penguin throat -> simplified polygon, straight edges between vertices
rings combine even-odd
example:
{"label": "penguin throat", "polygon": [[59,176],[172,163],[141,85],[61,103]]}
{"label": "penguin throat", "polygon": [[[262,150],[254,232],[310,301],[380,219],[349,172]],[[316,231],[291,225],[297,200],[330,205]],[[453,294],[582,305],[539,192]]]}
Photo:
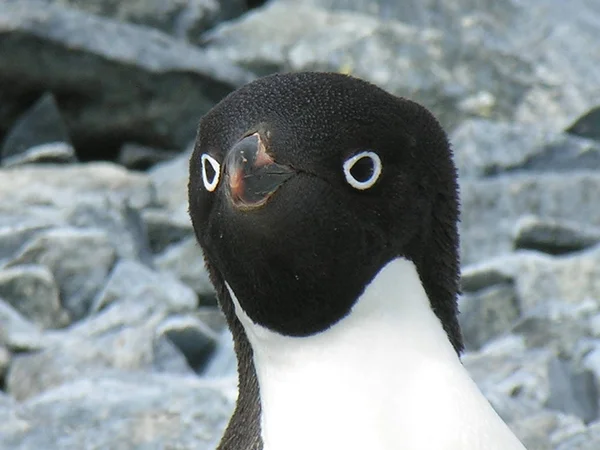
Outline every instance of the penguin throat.
{"label": "penguin throat", "polygon": [[464,369],[439,320],[432,310],[413,262],[399,258],[384,266],[366,288],[347,316],[322,332],[304,337],[283,336],[252,322],[242,309],[232,289],[226,284],[239,317],[253,349],[255,366],[259,384],[262,415],[261,426],[264,450],[293,450],[342,448],[348,450],[369,449],[384,450],[401,448],[408,450],[431,448],[442,449],[520,449],[516,440],[479,391]]}

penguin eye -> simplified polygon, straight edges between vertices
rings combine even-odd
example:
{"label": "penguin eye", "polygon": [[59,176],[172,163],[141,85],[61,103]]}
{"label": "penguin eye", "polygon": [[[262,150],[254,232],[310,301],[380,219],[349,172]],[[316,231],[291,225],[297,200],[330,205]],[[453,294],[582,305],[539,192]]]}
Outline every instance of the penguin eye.
{"label": "penguin eye", "polygon": [[380,158],[376,153],[369,151],[363,151],[351,157],[344,162],[343,167],[345,177],[347,182],[356,189],[360,190],[364,190],[373,186],[381,175],[382,165]]}
{"label": "penguin eye", "polygon": [[220,177],[220,165],[216,159],[206,153],[201,156],[202,176],[204,186],[207,191],[212,192],[215,190],[218,185]]}

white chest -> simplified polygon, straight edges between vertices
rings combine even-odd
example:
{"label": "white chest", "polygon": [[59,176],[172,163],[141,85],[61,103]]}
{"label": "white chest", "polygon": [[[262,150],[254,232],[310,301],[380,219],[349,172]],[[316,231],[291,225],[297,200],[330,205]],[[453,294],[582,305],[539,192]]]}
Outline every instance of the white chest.
{"label": "white chest", "polygon": [[329,450],[334,449],[357,450],[509,450],[524,449],[497,415],[469,377],[448,340],[439,321],[432,311],[413,263],[398,258],[385,266],[366,289],[349,315],[323,333],[303,338],[282,336],[252,322],[240,307],[231,288],[230,293],[253,348],[261,397],[264,450]]}

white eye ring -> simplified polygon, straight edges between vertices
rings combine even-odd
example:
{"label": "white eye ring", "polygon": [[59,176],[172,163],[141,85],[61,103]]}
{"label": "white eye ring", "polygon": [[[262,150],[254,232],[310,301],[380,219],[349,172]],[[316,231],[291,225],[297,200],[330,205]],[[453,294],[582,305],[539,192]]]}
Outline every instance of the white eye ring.
{"label": "white eye ring", "polygon": [[[204,154],[201,156],[202,170],[202,177],[204,186],[207,191],[212,192],[215,190],[218,185],[220,177],[220,165],[217,160],[208,154]],[[214,172],[212,179],[213,180],[209,180],[209,176],[207,172],[207,166],[206,164],[207,160]]]}
{"label": "white eye ring", "polygon": [[[344,162],[343,169],[346,180],[353,188],[360,190],[364,190],[373,186],[381,175],[382,167],[381,159],[379,157],[376,153],[369,151],[363,151],[351,157]],[[357,180],[351,172],[352,168],[360,161],[365,158],[370,158],[372,165],[372,172],[369,178],[361,181]]]}

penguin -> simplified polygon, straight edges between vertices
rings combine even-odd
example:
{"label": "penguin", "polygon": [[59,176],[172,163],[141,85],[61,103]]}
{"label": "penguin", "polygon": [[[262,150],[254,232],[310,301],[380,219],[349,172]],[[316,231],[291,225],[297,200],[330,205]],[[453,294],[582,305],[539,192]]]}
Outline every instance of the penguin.
{"label": "penguin", "polygon": [[458,321],[457,297],[459,289],[459,206],[457,174],[448,137],[434,116],[424,106],[392,94],[364,80],[343,74],[303,72],[271,75],[249,83],[228,95],[202,118],[190,160],[188,194],[191,221],[220,304],[232,334],[238,362],[239,394],[236,406],[218,449],[223,450],[512,450],[525,449],[476,386],[461,363],[462,339]]}

